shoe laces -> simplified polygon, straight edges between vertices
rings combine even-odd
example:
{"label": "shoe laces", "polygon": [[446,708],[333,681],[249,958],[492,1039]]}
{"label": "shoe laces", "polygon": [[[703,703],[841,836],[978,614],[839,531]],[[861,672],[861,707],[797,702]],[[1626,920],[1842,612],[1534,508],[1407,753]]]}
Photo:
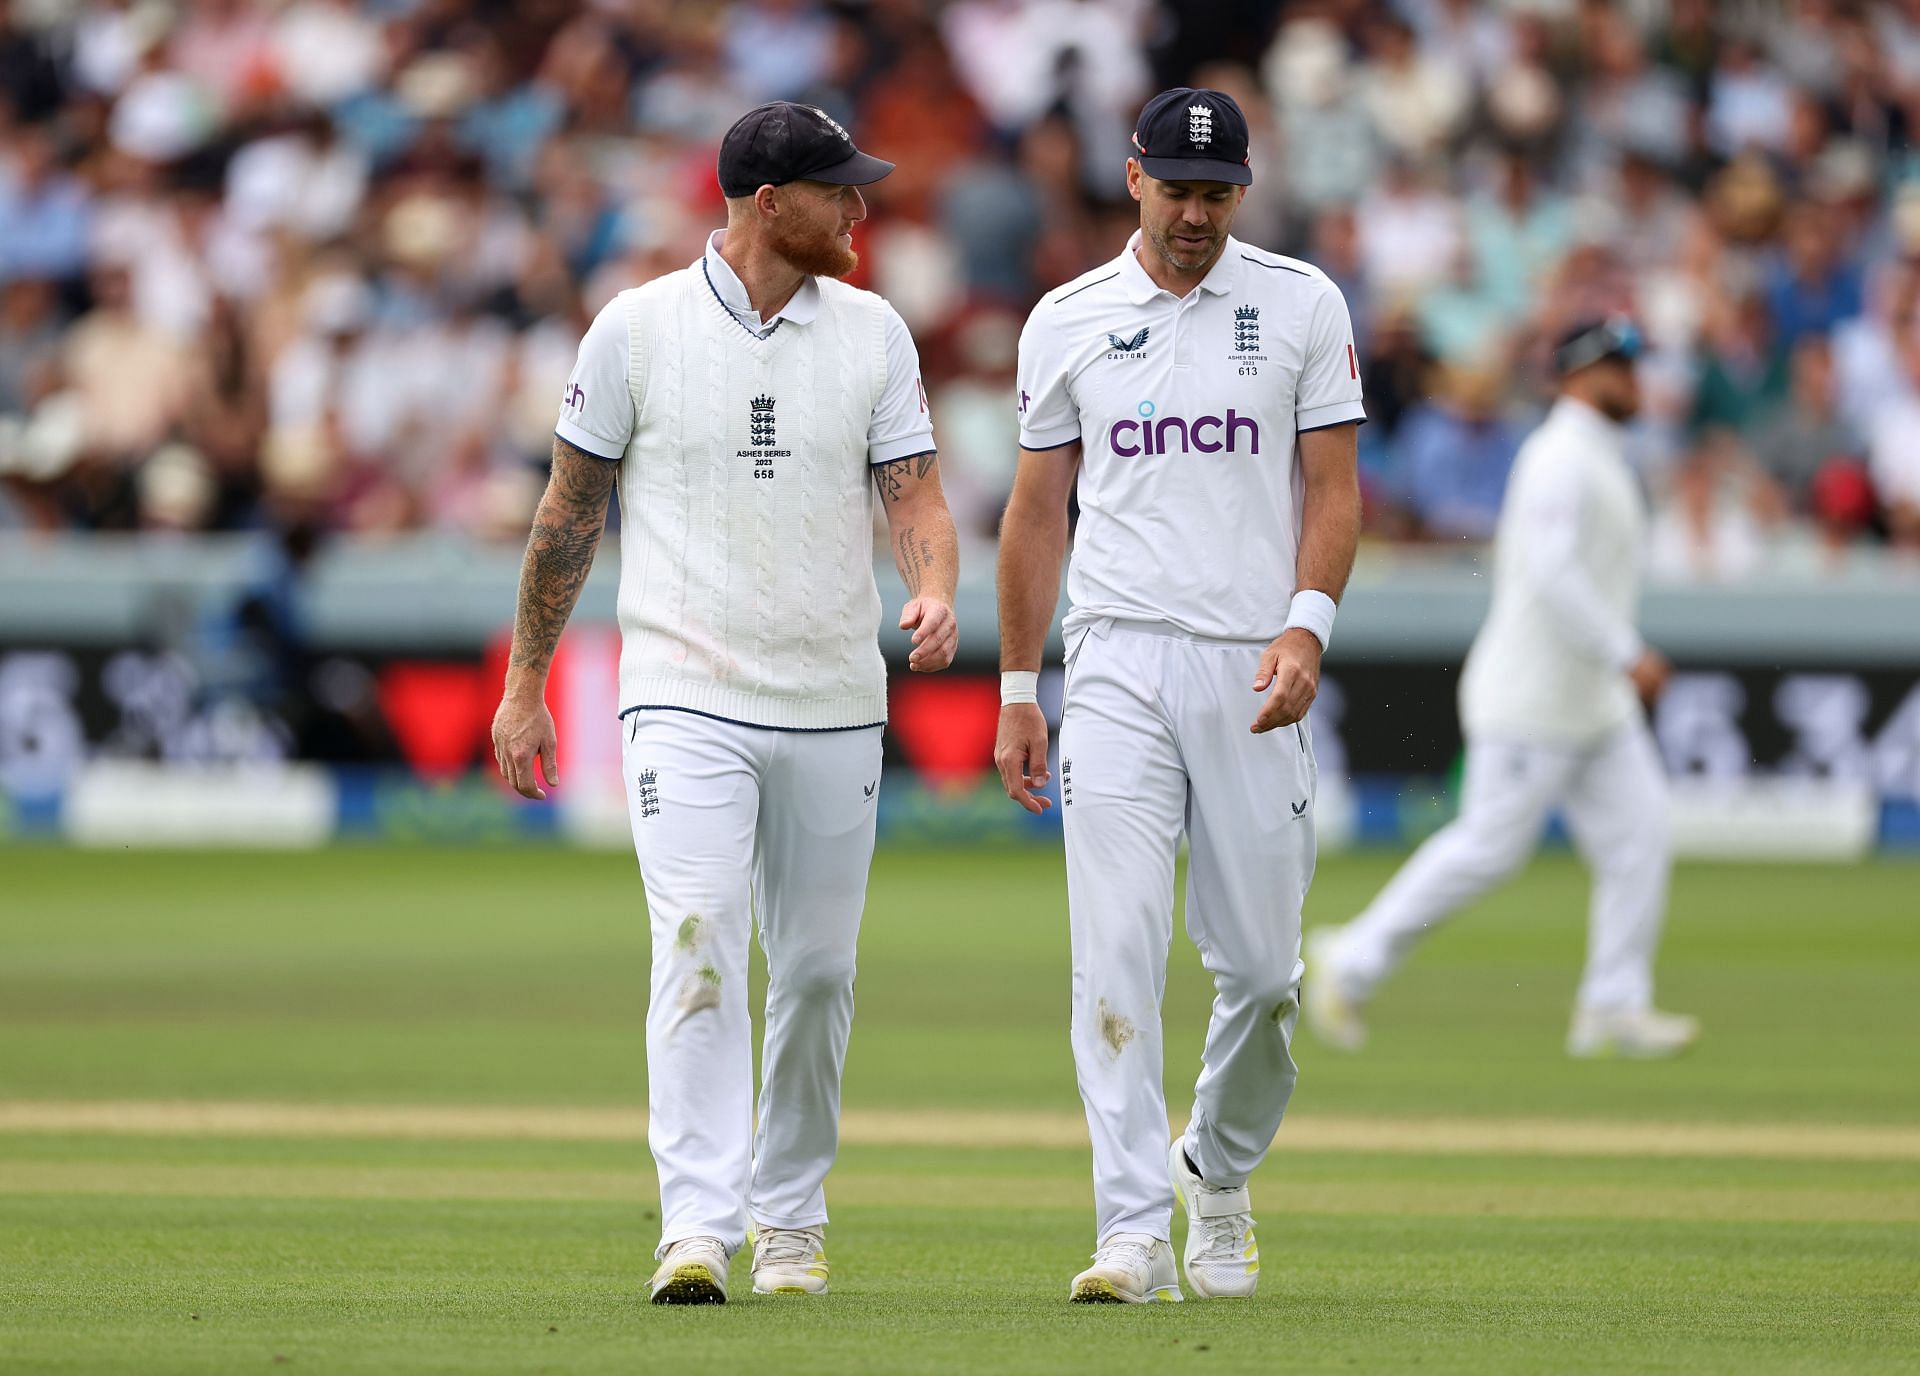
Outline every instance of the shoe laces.
{"label": "shoe laces", "polygon": [[1241,1262],[1252,1222],[1251,1217],[1245,1213],[1218,1217],[1190,1220],[1190,1227],[1199,1230],[1203,1243],[1195,1260]]}
{"label": "shoe laces", "polygon": [[718,1238],[705,1236],[682,1239],[670,1245],[661,1260],[663,1264],[672,1264],[689,1258],[693,1254],[718,1253],[724,1258],[727,1250]]}
{"label": "shoe laces", "polygon": [[1121,1237],[1110,1241],[1098,1248],[1093,1258],[1096,1265],[1115,1265],[1144,1268],[1150,1267],[1151,1242],[1129,1237]]}
{"label": "shoe laces", "polygon": [[755,1245],[755,1264],[783,1265],[796,1263],[811,1265],[823,1251],[823,1231],[817,1227],[800,1229],[762,1228],[757,1235]]}

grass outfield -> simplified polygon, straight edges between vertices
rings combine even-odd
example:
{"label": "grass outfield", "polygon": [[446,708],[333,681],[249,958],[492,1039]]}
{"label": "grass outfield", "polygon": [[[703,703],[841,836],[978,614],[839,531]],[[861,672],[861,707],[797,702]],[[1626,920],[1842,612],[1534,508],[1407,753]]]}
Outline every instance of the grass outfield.
{"label": "grass outfield", "polygon": [[[1341,1058],[1302,1037],[1294,1120],[1256,1182],[1266,1273],[1258,1300],[1121,1311],[1068,1307],[1060,1297],[1092,1242],[1087,1167],[1065,1038],[1067,958],[1057,853],[888,851],[876,861],[846,1090],[849,1143],[832,1179],[834,1295],[818,1302],[747,1298],[721,1311],[656,1311],[638,1301],[657,1225],[650,1164],[638,1139],[646,949],[637,877],[630,856],[341,849],[305,856],[89,853],[0,850],[0,1371],[634,1372],[742,1364],[787,1371],[1461,1371],[1920,1371],[1920,867],[1689,867],[1678,873],[1661,1000],[1706,1021],[1696,1054],[1667,1065],[1569,1064],[1558,1051],[1581,950],[1584,878],[1565,857],[1550,858],[1434,940],[1380,999],[1368,1053]],[[1177,940],[1168,991],[1170,1102],[1185,1111],[1209,993],[1191,947]],[[1384,881],[1394,858],[1344,855],[1323,862],[1308,920],[1344,918]],[[200,1118],[156,1102],[205,1102]]]}

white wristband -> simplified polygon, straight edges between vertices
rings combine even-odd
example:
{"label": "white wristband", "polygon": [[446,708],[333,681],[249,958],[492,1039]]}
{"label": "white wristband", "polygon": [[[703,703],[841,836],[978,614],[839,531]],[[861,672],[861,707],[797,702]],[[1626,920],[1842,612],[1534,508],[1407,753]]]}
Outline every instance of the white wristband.
{"label": "white wristband", "polygon": [[1001,673],[1001,706],[1037,703],[1037,685],[1039,674],[1035,671],[1010,671]]}
{"label": "white wristband", "polygon": [[1300,628],[1309,630],[1321,644],[1323,652],[1329,647],[1336,610],[1336,605],[1332,598],[1318,590],[1307,589],[1295,593],[1291,600],[1289,614],[1283,630]]}

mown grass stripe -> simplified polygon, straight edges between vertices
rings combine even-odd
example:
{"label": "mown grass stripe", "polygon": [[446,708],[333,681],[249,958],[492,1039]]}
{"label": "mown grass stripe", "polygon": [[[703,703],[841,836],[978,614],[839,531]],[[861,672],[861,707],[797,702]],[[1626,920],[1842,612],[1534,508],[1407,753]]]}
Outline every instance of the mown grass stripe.
{"label": "mown grass stripe", "polygon": [[[1285,1123],[1274,1145],[1277,1152],[1346,1151],[1417,1155],[1573,1156],[1920,1161],[1920,1126],[1857,1124],[1752,1124],[1526,1118],[1300,1116]],[[179,1137],[400,1138],[443,1140],[642,1141],[647,1127],[644,1111],[611,1107],[312,1104],[218,1101],[0,1101],[0,1134],[52,1133]],[[842,1140],[851,1145],[1079,1148],[1087,1143],[1084,1121],[1076,1112],[943,1110],[850,1110],[843,1118]]]}
{"label": "mown grass stripe", "polygon": [[[1272,1215],[1639,1219],[1718,1221],[1920,1223],[1920,1194],[1826,1188],[1800,1189],[1740,1185],[1677,1186],[1474,1183],[1443,1181],[1321,1181],[1291,1189],[1283,1178],[1260,1181],[1263,1212]],[[656,1198],[656,1180],[649,1171],[576,1171],[411,1167],[136,1164],[0,1162],[0,1197],[73,1196],[371,1200],[405,1202],[487,1201],[568,1202],[650,1205]],[[1085,1187],[1064,1186],[1059,1177],[1019,1175],[992,1178],[906,1171],[842,1170],[834,1175],[829,1192],[835,1206],[1086,1211]]]}

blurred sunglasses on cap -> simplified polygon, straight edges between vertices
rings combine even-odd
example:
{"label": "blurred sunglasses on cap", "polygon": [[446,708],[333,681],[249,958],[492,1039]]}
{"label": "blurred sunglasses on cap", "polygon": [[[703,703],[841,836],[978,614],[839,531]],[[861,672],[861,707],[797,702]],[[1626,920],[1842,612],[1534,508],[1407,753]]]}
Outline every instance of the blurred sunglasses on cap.
{"label": "blurred sunglasses on cap", "polygon": [[1644,351],[1644,338],[1632,320],[1624,314],[1617,314],[1577,326],[1564,335],[1554,351],[1554,361],[1557,372],[1563,376],[1608,359],[1633,361]]}

